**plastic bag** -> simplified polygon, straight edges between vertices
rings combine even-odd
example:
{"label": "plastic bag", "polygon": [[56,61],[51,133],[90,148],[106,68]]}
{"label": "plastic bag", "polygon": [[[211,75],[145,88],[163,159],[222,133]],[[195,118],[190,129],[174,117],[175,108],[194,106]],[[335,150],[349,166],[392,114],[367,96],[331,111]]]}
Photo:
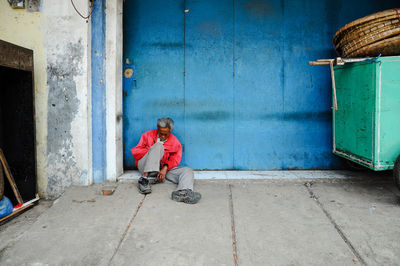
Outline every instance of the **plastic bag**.
{"label": "plastic bag", "polygon": [[12,213],[13,209],[13,206],[10,200],[5,196],[4,196],[2,200],[0,202],[0,218],[4,217]]}

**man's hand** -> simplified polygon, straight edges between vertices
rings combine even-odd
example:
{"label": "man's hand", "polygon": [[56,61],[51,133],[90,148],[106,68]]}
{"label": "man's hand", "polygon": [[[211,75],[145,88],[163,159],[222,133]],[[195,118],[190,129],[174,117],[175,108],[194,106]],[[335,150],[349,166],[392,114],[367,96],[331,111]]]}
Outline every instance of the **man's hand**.
{"label": "man's hand", "polygon": [[168,168],[169,167],[165,165],[165,167],[164,165],[158,174],[157,177],[158,182],[163,182],[165,181],[165,177],[167,173]]}

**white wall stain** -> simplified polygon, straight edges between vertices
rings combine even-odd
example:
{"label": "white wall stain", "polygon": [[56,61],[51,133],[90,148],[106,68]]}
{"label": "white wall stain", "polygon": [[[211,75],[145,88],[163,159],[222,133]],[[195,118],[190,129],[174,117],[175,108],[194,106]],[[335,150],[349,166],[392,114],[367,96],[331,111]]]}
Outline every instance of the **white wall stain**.
{"label": "white wall stain", "polygon": [[[90,80],[90,25],[77,14],[69,1],[60,1],[44,0],[42,6],[42,11],[45,16],[45,43],[48,67],[52,65],[52,70],[48,68],[48,86],[49,94],[47,104],[49,108],[47,146],[48,159],[47,170],[48,176],[47,197],[58,197],[70,184],[81,185],[87,185],[92,182],[91,169],[91,132],[90,128],[91,120],[91,113],[88,80]],[[85,15],[88,11],[88,1],[74,1],[78,9]]]}

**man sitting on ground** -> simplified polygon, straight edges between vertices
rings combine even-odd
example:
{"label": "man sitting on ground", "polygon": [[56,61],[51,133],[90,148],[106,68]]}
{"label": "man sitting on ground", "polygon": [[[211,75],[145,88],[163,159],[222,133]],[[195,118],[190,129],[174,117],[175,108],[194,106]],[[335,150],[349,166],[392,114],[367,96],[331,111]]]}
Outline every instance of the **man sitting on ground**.
{"label": "man sitting on ground", "polygon": [[158,182],[162,182],[166,179],[178,185],[176,190],[172,192],[171,198],[176,201],[194,204],[200,200],[201,196],[199,192],[193,192],[194,177],[193,170],[188,167],[178,167],[182,156],[182,146],[178,139],[171,133],[174,125],[172,118],[160,118],[157,122],[157,129],[148,131],[142,135],[138,145],[130,150],[136,160],[136,164],[142,176],[139,178],[138,185],[139,191],[143,194],[151,193],[151,188],[150,184],[154,184]]}

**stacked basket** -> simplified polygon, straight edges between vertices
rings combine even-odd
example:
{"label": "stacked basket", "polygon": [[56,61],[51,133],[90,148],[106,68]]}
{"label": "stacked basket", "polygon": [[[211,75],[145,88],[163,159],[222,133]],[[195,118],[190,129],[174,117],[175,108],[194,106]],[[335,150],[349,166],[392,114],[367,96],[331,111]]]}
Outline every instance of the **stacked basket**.
{"label": "stacked basket", "polygon": [[333,43],[338,54],[342,57],[347,58],[375,56],[381,55],[385,56],[396,55],[400,55],[400,10],[397,8],[376,13],[356,20],[346,25],[337,31],[333,39]]}

